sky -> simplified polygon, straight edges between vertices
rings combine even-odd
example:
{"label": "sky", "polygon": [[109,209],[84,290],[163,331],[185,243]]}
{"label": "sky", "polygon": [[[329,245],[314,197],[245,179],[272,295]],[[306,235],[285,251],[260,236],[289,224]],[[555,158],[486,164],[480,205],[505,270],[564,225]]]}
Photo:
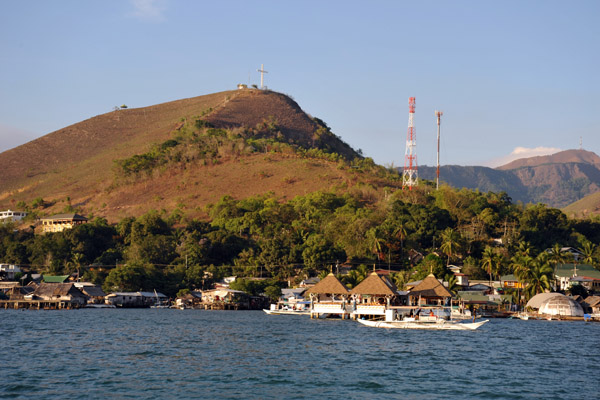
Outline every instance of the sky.
{"label": "sky", "polygon": [[341,139],[384,166],[404,166],[410,97],[416,97],[415,124],[418,165],[436,165],[437,133],[435,110],[442,110],[440,164],[498,166],[518,158],[580,148],[600,154],[600,1],[586,1],[367,1],[339,0],[319,1],[193,1],[189,0],[19,1],[0,0],[0,152],[125,104],[131,109],[233,89],[240,83],[260,85],[259,67],[264,63],[266,87],[291,96],[304,111],[325,121]]}

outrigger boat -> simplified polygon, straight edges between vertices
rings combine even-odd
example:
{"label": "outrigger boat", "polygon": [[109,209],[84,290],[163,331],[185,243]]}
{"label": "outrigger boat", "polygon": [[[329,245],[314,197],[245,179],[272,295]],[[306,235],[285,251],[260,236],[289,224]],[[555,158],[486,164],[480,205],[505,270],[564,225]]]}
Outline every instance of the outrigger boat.
{"label": "outrigger boat", "polygon": [[359,319],[358,322],[366,326],[382,328],[401,329],[420,329],[443,330],[475,330],[477,329],[489,321],[490,320],[483,320],[478,322],[464,323],[444,320],[443,318],[435,321],[419,321],[412,318],[408,318],[404,320],[394,321],[376,321]]}
{"label": "outrigger boat", "polygon": [[413,316],[411,311],[411,316],[402,315],[396,310],[390,309],[386,310],[385,316],[385,320],[372,320],[358,319],[358,322],[366,326],[373,327],[397,329],[419,329],[442,330],[476,330],[490,320],[484,320],[476,322],[462,322],[456,321],[443,317],[443,308],[431,308],[429,316],[419,315],[419,309],[417,315]]}

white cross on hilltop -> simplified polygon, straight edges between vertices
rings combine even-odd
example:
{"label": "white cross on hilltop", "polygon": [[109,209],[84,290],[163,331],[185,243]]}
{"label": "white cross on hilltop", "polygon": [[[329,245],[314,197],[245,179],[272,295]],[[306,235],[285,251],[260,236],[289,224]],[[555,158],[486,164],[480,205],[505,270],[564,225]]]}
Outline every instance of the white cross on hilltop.
{"label": "white cross on hilltop", "polygon": [[260,88],[263,89],[264,87],[264,73],[268,73],[268,71],[264,70],[264,64],[261,64],[261,68],[257,70],[257,71],[261,73],[261,83]]}

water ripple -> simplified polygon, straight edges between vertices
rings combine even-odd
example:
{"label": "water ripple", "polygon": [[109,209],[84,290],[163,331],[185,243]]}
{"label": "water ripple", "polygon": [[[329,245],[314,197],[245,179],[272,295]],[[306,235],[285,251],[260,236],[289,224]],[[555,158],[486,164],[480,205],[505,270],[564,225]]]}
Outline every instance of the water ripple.
{"label": "water ripple", "polygon": [[3,367],[0,376],[0,398],[24,399],[34,397],[53,399],[84,396],[91,399],[173,398],[272,399],[331,398],[362,399],[366,398],[445,399],[562,399],[597,398],[597,386],[591,373],[599,363],[600,324],[588,324],[577,322],[494,320],[475,332],[389,330],[368,328],[351,321],[325,321],[299,317],[269,316],[261,312],[226,312],[185,310],[113,310],[33,311],[2,310],[0,362]]}

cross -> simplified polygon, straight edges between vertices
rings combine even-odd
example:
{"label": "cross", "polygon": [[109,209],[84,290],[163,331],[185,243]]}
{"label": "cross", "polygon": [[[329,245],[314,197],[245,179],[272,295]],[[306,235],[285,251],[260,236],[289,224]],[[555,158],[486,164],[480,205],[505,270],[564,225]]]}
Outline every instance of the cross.
{"label": "cross", "polygon": [[268,73],[268,71],[264,70],[264,64],[261,64],[261,69],[256,70],[261,73],[261,89],[265,88],[264,87],[264,73]]}

